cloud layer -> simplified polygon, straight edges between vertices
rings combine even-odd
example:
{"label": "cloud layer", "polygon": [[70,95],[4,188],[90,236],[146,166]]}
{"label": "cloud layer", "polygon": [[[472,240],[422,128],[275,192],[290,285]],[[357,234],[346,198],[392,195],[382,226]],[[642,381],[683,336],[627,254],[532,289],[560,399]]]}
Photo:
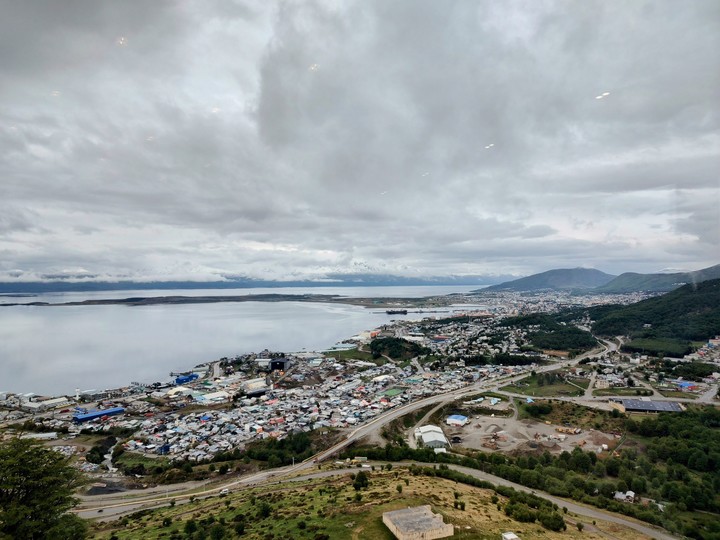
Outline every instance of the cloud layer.
{"label": "cloud layer", "polygon": [[676,2],[569,1],[525,2],[427,1],[165,2],[4,2],[0,30],[0,278],[31,279],[50,274],[149,279],[213,279],[226,274],[265,278],[318,277],[326,273],[368,271],[413,275],[530,273],[555,267],[592,266],[609,272],[654,271],[666,267],[696,269],[720,260],[720,11],[715,0],[698,0],[678,7]]}

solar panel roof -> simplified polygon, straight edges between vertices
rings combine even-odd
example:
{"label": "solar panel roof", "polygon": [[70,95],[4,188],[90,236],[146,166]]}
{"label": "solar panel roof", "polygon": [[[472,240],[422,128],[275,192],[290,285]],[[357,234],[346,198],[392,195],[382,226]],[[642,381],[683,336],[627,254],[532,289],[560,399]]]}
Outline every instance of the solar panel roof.
{"label": "solar panel roof", "polygon": [[683,410],[677,402],[657,401],[645,401],[634,399],[623,399],[625,400],[620,400],[626,409],[627,410],[636,410],[658,412],[680,412]]}

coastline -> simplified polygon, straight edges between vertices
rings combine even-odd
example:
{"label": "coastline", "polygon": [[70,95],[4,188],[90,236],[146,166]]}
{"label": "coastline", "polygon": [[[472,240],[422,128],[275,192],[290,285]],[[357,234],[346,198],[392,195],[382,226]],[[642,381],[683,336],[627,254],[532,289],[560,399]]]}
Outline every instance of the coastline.
{"label": "coastline", "polygon": [[47,302],[3,303],[0,307],[19,307],[23,306],[46,307],[80,306],[93,305],[117,305],[138,306],[180,304],[194,304],[236,302],[302,302],[347,304],[365,307],[382,308],[396,308],[400,306],[416,308],[423,307],[445,307],[450,305],[453,300],[457,301],[457,296],[451,299],[446,296],[435,296],[408,298],[396,297],[351,297],[336,295],[310,294],[257,294],[251,295],[216,296],[170,296],[132,297],[116,299],[92,299],[88,300],[53,303]]}

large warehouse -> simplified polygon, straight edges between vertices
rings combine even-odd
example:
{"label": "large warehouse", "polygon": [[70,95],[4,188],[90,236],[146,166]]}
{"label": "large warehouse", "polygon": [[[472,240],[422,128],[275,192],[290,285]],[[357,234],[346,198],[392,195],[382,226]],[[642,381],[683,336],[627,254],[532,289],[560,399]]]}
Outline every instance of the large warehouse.
{"label": "large warehouse", "polygon": [[97,410],[82,414],[78,414],[73,417],[73,421],[78,424],[100,418],[118,415],[124,413],[125,409],[120,407],[116,407],[103,410]]}
{"label": "large warehouse", "polygon": [[445,436],[441,428],[436,426],[429,425],[427,426],[423,426],[415,430],[416,441],[422,442],[423,446],[430,448],[443,448],[449,446],[449,442]]}
{"label": "large warehouse", "polygon": [[648,413],[671,412],[684,412],[683,408],[678,402],[662,401],[655,401],[647,399],[610,399],[609,404],[622,412],[643,412]]}

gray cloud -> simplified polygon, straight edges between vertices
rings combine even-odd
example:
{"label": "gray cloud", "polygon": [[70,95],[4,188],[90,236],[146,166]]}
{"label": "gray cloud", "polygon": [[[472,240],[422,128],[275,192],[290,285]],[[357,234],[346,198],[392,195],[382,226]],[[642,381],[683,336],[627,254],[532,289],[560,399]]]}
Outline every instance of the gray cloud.
{"label": "gray cloud", "polygon": [[0,227],[0,275],[38,276],[81,269],[93,275],[208,279],[224,274],[278,277],[370,270],[414,274],[533,272],[557,266],[594,266],[609,271],[652,271],[665,267],[700,267],[718,262],[720,225],[717,220],[720,160],[720,11],[713,0],[692,2],[679,11],[672,0],[628,4],[620,1],[504,3],[462,1],[318,2],[159,2],[151,4],[128,2],[4,2],[0,31],[0,196],[5,205]]}

